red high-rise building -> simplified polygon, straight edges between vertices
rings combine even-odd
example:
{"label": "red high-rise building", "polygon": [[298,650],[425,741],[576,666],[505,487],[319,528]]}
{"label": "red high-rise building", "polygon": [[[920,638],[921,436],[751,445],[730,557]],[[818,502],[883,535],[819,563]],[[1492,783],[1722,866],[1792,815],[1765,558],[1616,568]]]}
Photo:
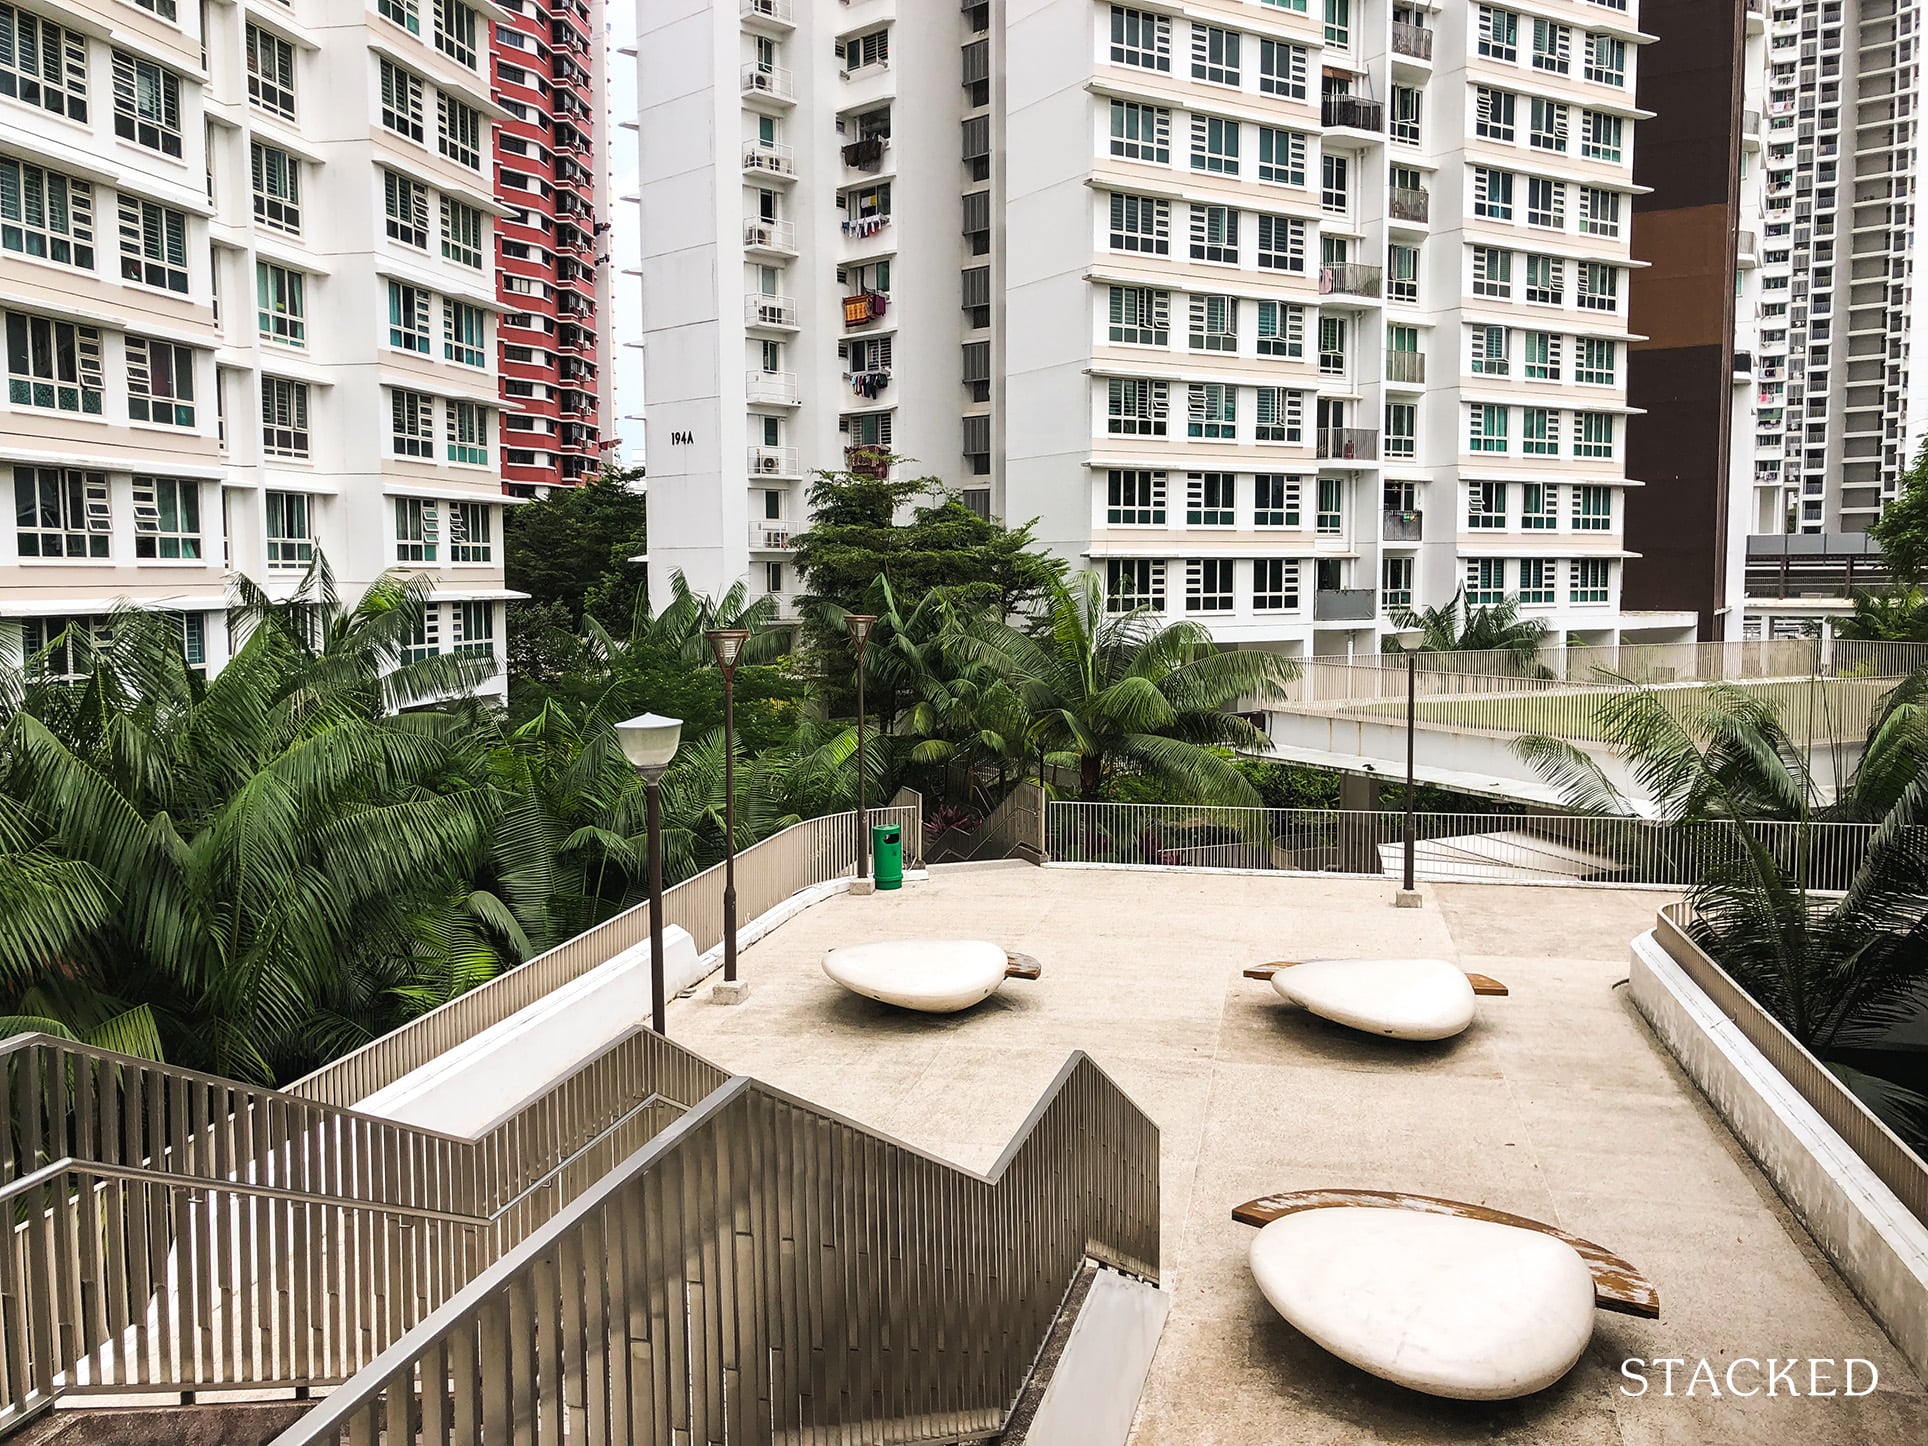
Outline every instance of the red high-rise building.
{"label": "red high-rise building", "polygon": [[504,483],[511,495],[528,495],[537,487],[579,484],[601,470],[609,390],[607,156],[603,0],[501,0],[512,15],[494,23],[492,46],[494,93],[507,115],[497,121],[495,195],[508,214],[497,222],[498,298],[505,309],[499,329]]}

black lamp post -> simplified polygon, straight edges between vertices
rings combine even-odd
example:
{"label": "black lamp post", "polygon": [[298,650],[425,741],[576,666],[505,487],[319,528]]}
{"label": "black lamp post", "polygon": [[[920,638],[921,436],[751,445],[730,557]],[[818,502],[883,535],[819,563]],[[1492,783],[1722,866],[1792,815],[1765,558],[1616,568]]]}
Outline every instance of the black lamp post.
{"label": "black lamp post", "polygon": [[867,821],[867,792],[865,734],[866,715],[864,659],[870,633],[878,619],[875,615],[848,614],[845,621],[855,650],[857,691],[858,843],[857,879],[870,878],[870,846]]}
{"label": "black lamp post", "polygon": [[1406,767],[1403,834],[1403,890],[1408,896],[1415,892],[1416,821],[1415,816],[1415,726],[1416,704],[1416,651],[1408,650],[1408,692],[1406,716]]}
{"label": "black lamp post", "polygon": [[660,783],[680,741],[681,721],[647,713],[615,725],[623,751],[645,780],[647,799],[647,861],[650,914],[650,938],[652,977],[652,1026],[658,1034],[666,1034],[665,961],[662,928],[662,860],[660,802]]}
{"label": "black lamp post", "polygon": [[724,680],[724,723],[726,758],[725,881],[723,902],[724,952],[724,979],[726,984],[735,984],[737,976],[737,898],[734,877],[734,774],[733,679],[750,633],[742,629],[719,629],[705,632]]}

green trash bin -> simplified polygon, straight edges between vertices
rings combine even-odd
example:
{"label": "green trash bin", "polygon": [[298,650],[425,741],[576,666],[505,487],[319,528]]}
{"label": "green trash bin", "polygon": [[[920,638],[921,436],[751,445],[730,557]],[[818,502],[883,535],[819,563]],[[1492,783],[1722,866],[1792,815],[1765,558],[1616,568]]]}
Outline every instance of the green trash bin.
{"label": "green trash bin", "polygon": [[876,888],[880,890],[893,890],[901,888],[903,876],[902,837],[901,825],[876,825],[871,828],[873,873]]}

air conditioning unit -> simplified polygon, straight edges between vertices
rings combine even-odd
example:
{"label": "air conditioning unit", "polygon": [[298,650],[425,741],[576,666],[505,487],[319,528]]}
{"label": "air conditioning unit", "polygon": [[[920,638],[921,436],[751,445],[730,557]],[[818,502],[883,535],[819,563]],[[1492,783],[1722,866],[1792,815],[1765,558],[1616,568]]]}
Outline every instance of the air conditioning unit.
{"label": "air conditioning unit", "polygon": [[778,470],[778,459],[774,456],[766,455],[759,458],[758,469],[763,472],[773,473]]}

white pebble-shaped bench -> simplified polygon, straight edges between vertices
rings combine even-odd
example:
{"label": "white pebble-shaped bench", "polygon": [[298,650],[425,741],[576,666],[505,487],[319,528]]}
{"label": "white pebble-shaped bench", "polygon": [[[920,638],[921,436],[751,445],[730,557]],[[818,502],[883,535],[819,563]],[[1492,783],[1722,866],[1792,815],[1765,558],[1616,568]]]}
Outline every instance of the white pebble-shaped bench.
{"label": "white pebble-shaped bench", "polygon": [[1506,995],[1506,987],[1483,975],[1465,973],[1447,961],[1435,959],[1330,959],[1266,964],[1245,970],[1245,976],[1269,981],[1280,996],[1318,1016],[1366,1033],[1405,1040],[1424,1041],[1445,1039],[1463,1032],[1474,1020],[1476,995]]}
{"label": "white pebble-shaped bench", "polygon": [[1286,1321],[1313,1341],[1356,1367],[1410,1389],[1458,1399],[1499,1400],[1531,1394],[1555,1383],[1578,1361],[1591,1339],[1596,1308],[1658,1319],[1658,1293],[1629,1263],[1594,1244],[1528,1218],[1461,1202],[1394,1192],[1337,1189],[1306,1191],[1254,1200],[1233,1210],[1234,1220],[1261,1228],[1250,1249],[1250,1268],[1263,1295]]}
{"label": "white pebble-shaped bench", "polygon": [[823,970],[832,980],[856,994],[897,1007],[924,1013],[953,1013],[973,1007],[997,991],[1007,978],[1037,979],[1042,971],[1036,961],[984,941],[932,940],[900,940],[831,948],[823,955]]}

